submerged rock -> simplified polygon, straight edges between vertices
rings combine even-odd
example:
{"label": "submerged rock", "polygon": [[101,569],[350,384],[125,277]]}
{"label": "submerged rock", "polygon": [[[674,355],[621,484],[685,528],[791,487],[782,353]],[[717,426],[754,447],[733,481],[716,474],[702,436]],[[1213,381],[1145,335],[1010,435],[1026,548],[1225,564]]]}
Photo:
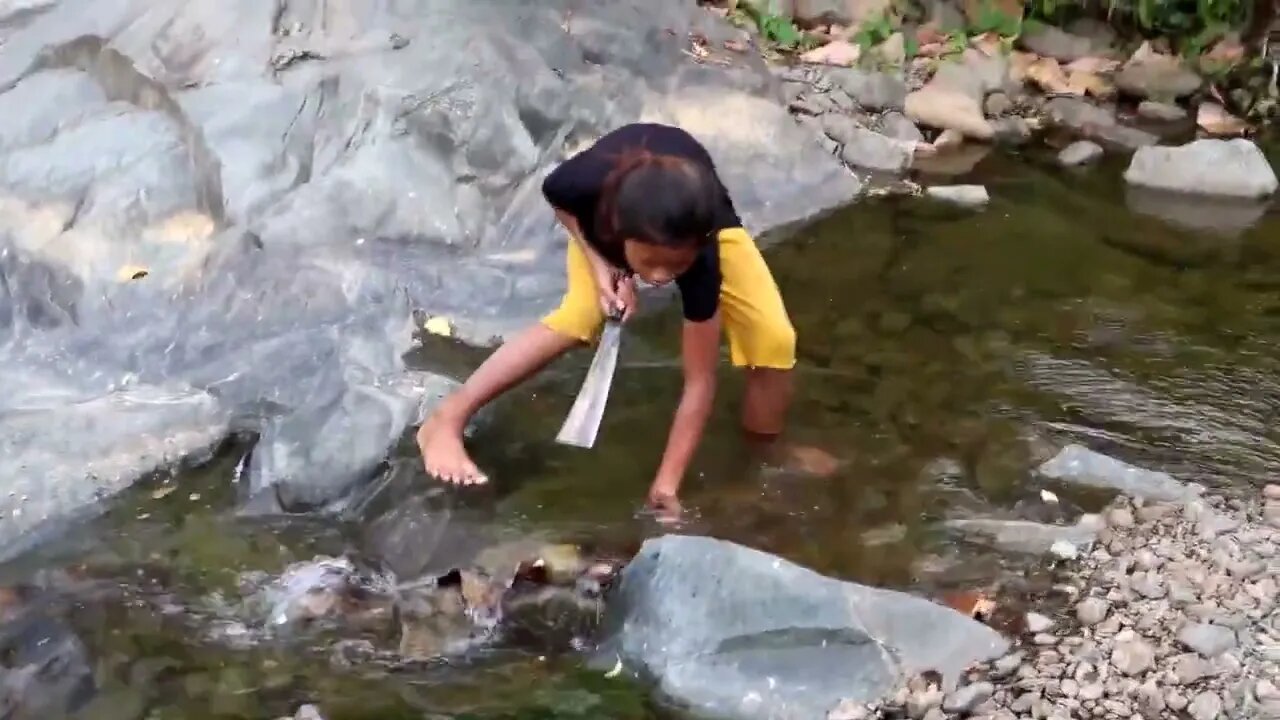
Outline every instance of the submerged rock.
{"label": "submerged rock", "polygon": [[948,608],[901,593],[833,580],[766,553],[706,537],[668,536],[647,541],[637,556],[624,570],[608,601],[595,663],[610,668],[620,659],[626,668],[656,682],[659,693],[703,715],[726,718],[821,717],[845,700],[856,704],[878,700],[926,669],[940,673],[945,690],[953,689],[961,672],[972,662],[1000,657],[1009,645],[997,632]]}
{"label": "submerged rock", "polygon": [[1113,490],[1133,496],[1162,501],[1186,499],[1194,495],[1191,489],[1166,473],[1142,469],[1076,444],[1072,444],[1065,447],[1056,455],[1038,468],[1038,472],[1045,477],[1061,481],[1094,487]]}
{"label": "submerged rock", "polygon": [[1002,551],[1035,554],[1052,554],[1059,557],[1073,557],[1081,550],[1090,547],[1095,540],[1102,525],[1095,520],[1096,516],[1085,516],[1073,525],[1052,525],[1020,520],[980,519],[962,519],[946,521],[946,527],[961,533],[975,541],[987,543]]}
{"label": "submerged rock", "polygon": [[989,193],[983,185],[951,185],[949,186],[931,186],[925,189],[926,196],[936,200],[967,208],[980,208],[986,205],[990,199]]}
{"label": "submerged rock", "polygon": [[1101,158],[1104,153],[1104,149],[1096,143],[1086,140],[1080,140],[1069,145],[1058,154],[1058,163],[1068,167],[1089,164]]}

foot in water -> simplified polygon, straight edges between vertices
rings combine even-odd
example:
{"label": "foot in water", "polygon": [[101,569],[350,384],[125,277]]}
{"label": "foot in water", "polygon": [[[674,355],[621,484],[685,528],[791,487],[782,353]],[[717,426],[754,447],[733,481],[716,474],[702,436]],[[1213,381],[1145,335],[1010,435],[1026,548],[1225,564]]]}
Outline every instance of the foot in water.
{"label": "foot in water", "polygon": [[461,485],[475,485],[487,483],[488,478],[471,459],[464,446],[462,435],[462,428],[447,422],[436,413],[422,425],[417,434],[417,440],[428,476],[450,484]]}

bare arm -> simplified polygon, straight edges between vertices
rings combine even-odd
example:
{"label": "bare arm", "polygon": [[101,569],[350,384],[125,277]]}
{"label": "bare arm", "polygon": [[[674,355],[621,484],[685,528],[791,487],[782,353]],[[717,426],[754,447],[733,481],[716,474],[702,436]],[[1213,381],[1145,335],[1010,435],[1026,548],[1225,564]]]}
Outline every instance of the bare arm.
{"label": "bare arm", "polygon": [[683,391],[674,417],[661,463],[650,491],[650,500],[652,504],[679,507],[675,501],[686,470],[702,438],[713,404],[716,387],[716,368],[719,357],[720,317],[717,312],[712,318],[704,322],[684,322],[682,333],[682,348],[684,379]]}

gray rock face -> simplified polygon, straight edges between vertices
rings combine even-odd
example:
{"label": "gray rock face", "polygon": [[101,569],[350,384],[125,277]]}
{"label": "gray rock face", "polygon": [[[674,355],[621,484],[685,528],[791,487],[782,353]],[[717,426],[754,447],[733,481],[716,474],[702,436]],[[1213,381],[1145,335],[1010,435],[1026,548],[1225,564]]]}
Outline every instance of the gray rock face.
{"label": "gray rock face", "polygon": [[1279,184],[1276,174],[1259,148],[1249,140],[1241,139],[1226,140],[1202,139],[1177,147],[1160,147],[1144,148],[1135,154],[1123,177],[1132,185],[1166,191],[1247,199],[1267,197],[1275,193]]}
{"label": "gray rock face", "polygon": [[756,59],[730,67],[693,62],[684,52],[689,31],[727,39],[730,26],[684,0],[595,3],[478,0],[408,3],[127,0],[49,0],[0,27],[0,374],[15,391],[0,397],[0,468],[28,505],[4,504],[0,557],[16,551],[45,528],[150,471],[205,451],[233,430],[260,434],[244,487],[268,509],[322,507],[368,477],[388,448],[417,418],[438,382],[406,375],[402,355],[412,346],[413,310],[448,317],[462,340],[483,345],[550,310],[563,289],[563,237],[538,191],[543,173],[566,155],[614,127],[639,119],[680,124],[707,144],[750,229],[760,233],[850,200],[859,184],[781,105],[778,83]]}
{"label": "gray rock face", "polygon": [[1112,489],[1131,496],[1163,501],[1187,499],[1193,495],[1189,488],[1166,473],[1142,469],[1072,443],[1065,447],[1056,455],[1038,468],[1040,474],[1051,479],[1099,488]]}
{"label": "gray rock face", "polygon": [[1138,129],[1120,125],[1112,112],[1098,107],[1082,99],[1059,97],[1047,102],[1045,108],[1051,121],[1060,126],[1071,129],[1084,138],[1121,150],[1131,151],[1156,144],[1159,140],[1156,136]]}
{"label": "gray rock face", "polygon": [[841,158],[852,166],[878,171],[895,173],[903,171],[911,165],[912,153],[906,141],[896,140],[863,128],[854,128],[850,133],[841,151]]}
{"label": "gray rock face", "polygon": [[926,669],[941,673],[945,690],[953,689],[961,672],[970,662],[994,659],[1005,652],[1008,644],[998,633],[948,608],[904,594],[834,580],[762,552],[705,537],[667,536],[647,541],[620,577],[607,606],[596,663],[608,669],[620,658],[626,668],[654,681],[662,694],[702,716],[729,718],[823,717],[843,700],[862,704],[882,697]]}
{"label": "gray rock face", "polygon": [[900,76],[882,72],[866,71],[855,68],[840,68],[832,70],[827,73],[832,83],[841,88],[863,108],[875,111],[894,110],[899,111],[903,109],[907,92],[905,81]]}

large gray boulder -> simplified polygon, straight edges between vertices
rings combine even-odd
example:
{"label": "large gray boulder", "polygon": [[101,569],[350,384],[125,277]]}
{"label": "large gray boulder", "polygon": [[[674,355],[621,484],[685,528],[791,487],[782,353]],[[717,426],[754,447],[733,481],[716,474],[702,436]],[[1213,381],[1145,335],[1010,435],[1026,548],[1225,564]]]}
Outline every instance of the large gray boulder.
{"label": "large gray boulder", "polygon": [[1140,149],[1133,157],[1123,177],[1131,185],[1170,192],[1251,199],[1267,197],[1275,193],[1280,184],[1274,170],[1261,150],[1251,141],[1239,138],[1231,140],[1201,139],[1176,147],[1149,147]]}
{"label": "large gray boulder", "polygon": [[[775,81],[758,58],[734,55],[732,64],[699,63],[687,52],[692,32],[707,36],[717,49],[733,30],[690,0],[630,0],[587,4],[566,0],[446,0],[418,3],[294,0],[44,0],[0,5],[0,356],[0,378],[21,378],[23,392],[0,395],[1,491],[54,478],[74,491],[51,493],[33,513],[43,527],[126,487],[132,479],[212,446],[232,431],[261,437],[243,482],[257,509],[302,510],[325,506],[376,473],[381,457],[445,387],[433,381],[406,382],[402,355],[413,343],[415,310],[449,317],[462,340],[488,344],[550,310],[563,289],[564,240],[538,190],[550,166],[595,137],[631,120],[677,122],[707,143],[751,230],[758,232],[802,220],[851,199],[859,183],[786,113]],[[7,521],[0,525],[1,557],[36,528]],[[105,447],[112,449],[108,473],[96,466]],[[76,435],[57,427],[70,413]]]}
{"label": "large gray boulder", "polygon": [[1001,656],[1009,645],[997,632],[949,608],[910,595],[831,579],[766,553],[707,537],[667,536],[646,541],[633,561],[625,568],[609,598],[595,663],[612,667],[619,659],[627,670],[656,683],[659,693],[701,716],[747,720],[821,718],[844,698],[863,703],[886,696],[921,671],[938,670],[949,690],[967,665]]}

